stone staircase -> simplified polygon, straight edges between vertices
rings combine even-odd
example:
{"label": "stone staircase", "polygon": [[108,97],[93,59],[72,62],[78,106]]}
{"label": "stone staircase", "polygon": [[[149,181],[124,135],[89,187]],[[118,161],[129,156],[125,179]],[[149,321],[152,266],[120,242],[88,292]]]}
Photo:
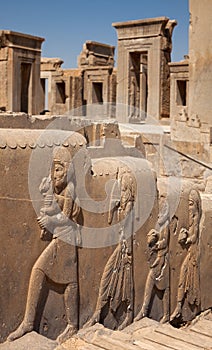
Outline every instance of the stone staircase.
{"label": "stone staircase", "polygon": [[161,324],[153,320],[146,318],[132,324],[122,331],[113,331],[106,328],[102,325],[98,324],[89,328],[80,330],[77,335],[73,337],[61,345],[34,332],[27,334],[23,337],[13,342],[6,342],[0,345],[0,350],[207,350],[212,349],[212,312],[209,310],[199,316],[186,327],[179,329],[175,328],[168,324]]}
{"label": "stone staircase", "polygon": [[151,319],[145,318],[129,326],[123,331],[114,331],[104,328],[102,325],[98,324],[88,329],[79,331],[78,335],[55,349],[58,350],[98,350],[102,349],[107,350],[184,350],[207,350],[212,349],[212,315],[211,311],[207,311],[193,321],[190,325],[180,329],[177,329],[168,324],[161,324]]}

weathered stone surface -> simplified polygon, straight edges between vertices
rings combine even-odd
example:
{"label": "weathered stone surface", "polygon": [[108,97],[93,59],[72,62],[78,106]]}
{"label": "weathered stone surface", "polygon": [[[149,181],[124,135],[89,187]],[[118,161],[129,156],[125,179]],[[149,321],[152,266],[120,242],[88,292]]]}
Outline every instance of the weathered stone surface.
{"label": "weathered stone surface", "polygon": [[[0,50],[1,54],[0,64],[1,78],[0,108],[2,108],[16,112],[26,112],[32,114],[40,114],[40,92],[41,94],[40,85],[40,67],[41,45],[44,39],[39,37],[15,32],[7,30],[0,30],[0,36],[1,46]],[[30,85],[30,75],[32,83]]]}
{"label": "weathered stone surface", "polygon": [[21,338],[12,342],[4,342],[6,343],[0,345],[0,349],[3,350],[52,350],[56,349],[57,343],[43,336],[42,336],[35,332],[30,332],[32,333],[27,334]]}
{"label": "weathered stone surface", "polygon": [[81,330],[77,335],[60,346],[55,350],[70,350],[74,349],[79,350],[88,350],[86,349],[96,350],[100,349],[117,350],[123,349],[130,350],[134,349],[151,350],[164,350],[173,349],[177,350],[181,349],[186,350],[202,350],[211,349],[212,335],[212,323],[211,312],[210,310],[197,318],[189,327],[182,329],[178,329],[166,324],[162,325],[150,319],[145,318],[129,326],[123,332],[111,331],[97,324],[94,326],[85,330]]}
{"label": "weathered stone surface", "polygon": [[[212,207],[211,202],[211,152],[212,135],[209,86],[212,77],[208,39],[203,41],[211,12],[208,0],[203,0],[205,7],[201,9],[195,0],[191,0],[190,57],[179,63],[169,64],[172,45],[171,36],[176,22],[164,17],[154,19],[115,23],[118,34],[118,70],[114,68],[114,46],[89,41],[85,44],[79,60],[79,68],[64,70],[60,59],[42,59],[40,87],[38,76],[40,69],[40,48],[43,39],[9,31],[0,31],[0,79],[2,83],[0,91],[0,123],[1,189],[0,200],[1,228],[0,285],[1,323],[0,337],[3,342],[8,337],[15,342],[0,345],[5,348],[26,348],[34,338],[33,346],[52,347],[56,344],[30,331],[34,330],[61,343],[57,349],[136,349],[207,349],[211,347],[211,314],[205,314],[193,323],[195,315],[212,307],[211,238]],[[117,101],[125,103],[118,110],[118,120],[136,123],[131,129],[122,124],[120,133],[118,123],[108,117],[116,117],[114,106],[106,102],[116,102],[116,75],[118,79]],[[30,116],[26,113],[11,114],[8,110],[42,113],[40,116]],[[179,327],[191,322],[191,327],[181,331],[165,323]],[[31,162],[35,151],[39,151],[34,169]],[[7,76],[12,70],[15,78],[10,81]],[[47,93],[50,110],[44,106]],[[41,138],[42,130],[48,126],[48,132]],[[29,85],[29,79],[32,69],[35,75]],[[28,188],[28,180],[35,180],[32,187]],[[168,119],[171,101],[171,125]],[[73,109],[67,119],[63,114]],[[49,239],[53,233],[51,243],[40,239]],[[171,71],[171,97],[169,97]],[[33,102],[29,94],[34,94]],[[152,115],[144,120],[148,113]],[[34,62],[38,65],[33,69]]]}
{"label": "weathered stone surface", "polygon": [[124,122],[132,121],[137,122],[145,118],[146,114],[157,120],[161,118],[169,116],[169,95],[170,91],[169,86],[169,71],[168,62],[170,62],[171,44],[172,31],[177,21],[171,21],[165,17],[160,18],[114,23],[113,26],[117,29],[118,41],[117,93],[117,103],[125,105],[117,110],[117,117],[119,121]]}
{"label": "weathered stone surface", "polygon": [[93,41],[86,41],[84,45],[83,44],[83,49],[79,57],[78,58],[78,66],[82,68],[86,66],[98,66],[96,67],[103,66],[109,66],[113,67],[114,65],[114,55],[115,47],[113,46]]}
{"label": "weathered stone surface", "polygon": [[212,65],[211,61],[212,53],[212,49],[210,44],[210,40],[212,33],[211,22],[212,4],[210,0],[203,0],[202,6],[199,6],[198,0],[190,0],[190,11],[191,17],[190,21],[189,42],[189,58],[190,62],[189,67],[189,74],[190,78],[189,85],[189,118],[197,114],[200,120],[208,123],[208,126],[211,126],[211,117],[212,103],[210,89],[211,89]]}

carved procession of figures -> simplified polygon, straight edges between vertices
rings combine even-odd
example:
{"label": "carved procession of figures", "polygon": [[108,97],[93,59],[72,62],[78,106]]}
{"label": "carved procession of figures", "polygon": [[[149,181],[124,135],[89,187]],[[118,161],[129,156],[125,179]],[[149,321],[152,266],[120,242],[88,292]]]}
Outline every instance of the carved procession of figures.
{"label": "carved procession of figures", "polygon": [[[199,253],[201,209],[201,200],[199,192],[192,188],[186,198],[186,208],[187,226],[181,226],[179,217],[175,213],[171,213],[168,198],[164,193],[157,194],[155,199],[157,218],[151,222],[142,226],[143,241],[138,243],[136,223],[147,205],[144,191],[139,189],[142,183],[146,186],[145,178],[140,174],[139,180],[129,163],[118,160],[107,160],[109,169],[115,164],[117,169],[113,175],[113,185],[110,190],[105,212],[106,227],[114,227],[118,238],[111,251],[107,256],[99,278],[99,288],[92,293],[96,303],[94,308],[87,306],[88,310],[84,321],[80,323],[80,292],[79,271],[78,267],[80,250],[87,249],[82,247],[81,219],[83,210],[77,191],[77,182],[76,171],[73,159],[73,155],[66,147],[59,147],[54,150],[52,165],[48,176],[43,179],[39,188],[43,198],[43,203],[37,221],[40,228],[40,238],[45,241],[50,236],[50,241],[37,259],[31,271],[24,317],[21,323],[8,337],[8,341],[13,341],[34,330],[34,326],[38,310],[41,306],[42,294],[48,285],[60,285],[62,289],[66,319],[66,327],[57,339],[58,343],[62,343],[78,332],[79,328],[91,327],[96,323],[104,323],[110,314],[111,328],[122,330],[129,325],[145,317],[154,317],[158,312],[153,312],[155,299],[159,300],[162,310],[160,322],[167,323],[180,324],[187,317],[184,307],[199,311],[200,301],[200,257]],[[170,248],[170,243],[173,239],[176,243],[176,248],[182,252],[181,264],[177,278],[177,287],[173,292],[171,272],[174,250]],[[99,186],[98,182],[102,180],[102,172],[98,179],[98,175],[93,169],[88,169],[89,182],[94,181],[95,186]],[[141,268],[142,277],[135,273],[135,268],[142,260],[148,267],[147,271]],[[138,294],[135,284],[145,275],[145,282]],[[144,255],[139,251],[141,242]],[[144,160],[142,158],[140,166],[142,169]],[[93,283],[90,279],[90,290]]]}

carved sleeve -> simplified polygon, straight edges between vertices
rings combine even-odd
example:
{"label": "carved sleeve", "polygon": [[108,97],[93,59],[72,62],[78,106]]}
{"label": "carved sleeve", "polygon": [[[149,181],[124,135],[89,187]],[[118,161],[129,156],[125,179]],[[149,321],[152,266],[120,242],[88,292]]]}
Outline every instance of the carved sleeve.
{"label": "carved sleeve", "polygon": [[193,244],[198,240],[199,230],[199,217],[198,213],[194,216],[193,221],[193,223],[189,229],[189,234],[190,234],[187,241],[189,244],[189,242]]}
{"label": "carved sleeve", "polygon": [[65,191],[65,195],[63,209],[62,211],[64,215],[68,218],[71,218],[73,209],[74,201],[74,187],[73,183],[69,183]]}

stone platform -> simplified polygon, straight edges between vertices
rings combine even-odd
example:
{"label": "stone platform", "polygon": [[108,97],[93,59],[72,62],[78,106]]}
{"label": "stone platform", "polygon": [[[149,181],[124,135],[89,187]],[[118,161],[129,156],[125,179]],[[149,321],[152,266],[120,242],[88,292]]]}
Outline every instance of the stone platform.
{"label": "stone platform", "polygon": [[210,309],[199,316],[187,326],[181,329],[177,329],[168,324],[161,324],[151,319],[145,318],[129,326],[123,331],[112,331],[99,324],[84,330],[80,330],[77,335],[61,345],[57,345],[55,341],[50,340],[33,332],[24,336],[24,337],[11,343],[6,342],[0,346],[0,350],[87,350],[160,350],[208,350],[212,349],[212,313]]}

